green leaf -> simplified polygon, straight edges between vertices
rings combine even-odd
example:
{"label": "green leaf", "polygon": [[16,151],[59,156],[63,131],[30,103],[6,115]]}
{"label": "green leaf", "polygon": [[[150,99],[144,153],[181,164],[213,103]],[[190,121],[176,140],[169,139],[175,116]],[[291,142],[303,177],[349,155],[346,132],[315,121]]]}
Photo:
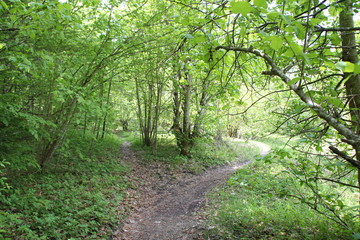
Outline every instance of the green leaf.
{"label": "green leaf", "polygon": [[354,64],[350,62],[341,62],[343,61],[339,62],[335,65],[337,69],[342,70],[344,72],[354,72],[355,70],[355,64]]}
{"label": "green leaf", "polygon": [[185,33],[185,38],[189,39],[193,39],[194,37],[194,36],[188,33],[186,35]]}
{"label": "green leaf", "polygon": [[296,43],[293,42],[289,44],[295,55],[301,55],[303,54],[303,50],[301,46]]}
{"label": "green leaf", "polygon": [[7,118],[1,117],[0,119],[2,123],[6,126],[10,125],[9,124],[9,122]]}
{"label": "green leaf", "polygon": [[321,19],[316,18],[312,18],[310,21],[311,25],[314,26],[319,24],[323,22],[323,20]]}
{"label": "green leaf", "polygon": [[330,38],[331,43],[335,45],[336,45],[340,44],[342,40],[341,39],[338,33],[334,32],[336,33],[333,33],[329,36]]}
{"label": "green leaf", "polygon": [[201,36],[197,36],[193,39],[194,43],[202,43],[207,41],[207,40],[206,36],[200,35]]}
{"label": "green leaf", "polygon": [[271,20],[277,20],[280,16],[281,15],[277,12],[271,12],[267,14],[268,18]]}
{"label": "green leaf", "polygon": [[5,2],[3,1],[0,2],[1,5],[4,9],[9,10],[9,8]]}
{"label": "green leaf", "polygon": [[275,50],[279,50],[283,45],[284,40],[280,37],[277,36],[273,37],[273,38],[270,44],[271,48],[273,48]]}
{"label": "green leaf", "polygon": [[247,29],[245,27],[241,27],[240,31],[239,36],[245,36],[246,32],[247,34]]}
{"label": "green leaf", "polygon": [[6,43],[0,43],[0,49],[4,48],[6,45]]}
{"label": "green leaf", "polygon": [[343,103],[341,100],[342,99],[329,97],[327,99],[328,103],[334,105],[336,107],[342,107]]}
{"label": "green leaf", "polygon": [[287,50],[283,55],[287,57],[293,57],[294,55],[293,51],[289,48],[288,50],[287,48]]}
{"label": "green leaf", "polygon": [[239,13],[245,16],[246,15],[252,11],[253,9],[250,3],[246,1],[236,1],[234,0],[230,2],[230,8],[231,12],[235,13]]}
{"label": "green leaf", "polygon": [[267,8],[267,4],[266,0],[254,0],[254,5],[258,7],[260,7]]}
{"label": "green leaf", "polygon": [[360,63],[356,64],[355,63],[354,70],[355,75],[356,74],[360,74]]}
{"label": "green leaf", "polygon": [[297,82],[302,78],[300,77],[295,77],[295,78],[288,82],[287,81],[287,85],[291,86],[291,85],[296,83]]}

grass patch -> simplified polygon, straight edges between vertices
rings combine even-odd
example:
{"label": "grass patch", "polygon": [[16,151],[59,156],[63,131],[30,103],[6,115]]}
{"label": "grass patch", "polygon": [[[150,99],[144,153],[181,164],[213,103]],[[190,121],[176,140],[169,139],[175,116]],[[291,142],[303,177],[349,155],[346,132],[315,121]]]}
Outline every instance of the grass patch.
{"label": "grass patch", "polygon": [[175,136],[168,134],[158,134],[157,148],[144,146],[140,140],[139,136],[127,132],[121,134],[121,138],[132,143],[132,147],[146,163],[159,162],[166,165],[171,170],[177,170],[186,171],[194,173],[198,173],[203,171],[209,167],[221,165],[234,161],[250,161],[255,160],[260,151],[259,147],[252,141],[227,139],[222,143],[216,143],[213,139],[209,138],[196,139],[196,143],[192,149],[190,158],[179,154],[180,151],[176,144]]}
{"label": "grass patch", "polygon": [[122,214],[118,208],[118,204],[122,199],[124,191],[128,186],[126,175],[128,171],[128,167],[121,165],[118,161],[120,140],[113,136],[108,136],[101,140],[97,141],[90,137],[72,132],[57,153],[54,159],[45,171],[9,176],[9,184],[13,187],[0,197],[0,239],[103,239],[111,233],[111,228],[117,225]]}
{"label": "grass patch", "polygon": [[220,144],[215,143],[211,140],[204,140],[197,142],[193,150],[196,161],[200,162],[206,167],[220,165],[228,163],[234,161],[246,162],[247,161],[254,161],[260,152],[260,148],[255,141],[236,139],[228,138],[224,140],[224,143]]}
{"label": "grass patch", "polygon": [[[282,164],[274,162],[271,164],[267,164],[262,161],[256,161],[237,171],[228,181],[226,186],[218,191],[214,192],[209,195],[210,203],[205,213],[208,217],[208,221],[209,229],[207,233],[209,239],[303,239],[358,239],[356,233],[358,229],[356,221],[349,227],[353,230],[345,229],[328,218],[317,213],[308,206],[299,200],[292,197],[294,193],[308,194],[308,189],[289,175],[282,172],[286,169]],[[280,137],[274,140],[268,139],[266,143],[273,146],[277,146],[285,144]],[[324,185],[323,191],[333,190]]]}

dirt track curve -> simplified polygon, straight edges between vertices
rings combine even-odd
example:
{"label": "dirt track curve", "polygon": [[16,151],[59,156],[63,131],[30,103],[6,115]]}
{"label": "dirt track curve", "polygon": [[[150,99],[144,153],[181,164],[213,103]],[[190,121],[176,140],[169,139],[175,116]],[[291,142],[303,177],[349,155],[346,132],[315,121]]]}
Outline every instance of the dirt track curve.
{"label": "dirt track curve", "polygon": [[[240,168],[249,162],[236,163],[209,170],[201,175],[183,174],[176,177],[171,175],[167,175],[167,171],[159,165],[146,165],[137,158],[135,154],[130,148],[130,144],[127,142],[122,145],[123,160],[131,166],[133,170],[131,179],[136,185],[137,191],[133,190],[129,190],[127,201],[129,205],[132,205],[133,209],[129,216],[118,229],[113,232],[113,240],[178,240],[203,239],[201,233],[199,216],[196,215],[197,211],[203,206],[205,199],[205,194],[210,191],[213,187],[225,182],[229,174]],[[260,154],[265,155],[266,149]]]}

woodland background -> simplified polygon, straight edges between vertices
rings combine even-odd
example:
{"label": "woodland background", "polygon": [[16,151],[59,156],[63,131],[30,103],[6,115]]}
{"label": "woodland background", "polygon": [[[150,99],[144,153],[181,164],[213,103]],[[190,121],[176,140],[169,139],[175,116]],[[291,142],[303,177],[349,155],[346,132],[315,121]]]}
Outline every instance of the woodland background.
{"label": "woodland background", "polygon": [[[131,185],[127,177],[128,167],[117,162],[119,146],[125,140],[144,150],[144,161],[158,161],[181,168],[191,168],[194,172],[244,156],[255,161],[248,169],[241,170],[229,180],[228,185],[213,201],[221,205],[213,220],[217,230],[209,233],[235,240],[238,236],[301,239],[360,239],[358,220],[359,208],[358,202],[360,157],[360,112],[359,15],[360,3],[356,0],[253,0],[249,1],[155,0],[112,1],[88,0],[53,1],[6,0],[0,2],[0,227],[0,233],[7,239],[55,239],[100,238],[107,235],[127,211],[118,207],[125,189]],[[266,157],[255,162],[256,149],[235,143],[234,137],[249,143],[255,139],[271,145],[273,151]],[[247,197],[246,205],[250,212],[238,212]]]}

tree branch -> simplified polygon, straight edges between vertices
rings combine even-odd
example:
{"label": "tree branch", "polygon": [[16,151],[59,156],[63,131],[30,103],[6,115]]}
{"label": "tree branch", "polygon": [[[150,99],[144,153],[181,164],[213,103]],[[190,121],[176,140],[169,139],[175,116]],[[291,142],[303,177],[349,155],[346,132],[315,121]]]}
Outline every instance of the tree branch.
{"label": "tree branch", "polygon": [[230,113],[226,115],[233,116],[240,115],[246,113],[247,111],[261,100],[272,94],[277,93],[286,92],[291,90],[287,89],[285,90],[279,90],[268,93],[262,96],[255,101],[248,107],[243,111],[239,113]]}
{"label": "tree branch", "polygon": [[328,181],[340,184],[346,186],[348,186],[354,188],[360,189],[360,187],[358,186],[353,185],[345,183],[335,180],[327,178],[322,178],[316,177],[315,179]]}
{"label": "tree branch", "polygon": [[329,149],[334,153],[348,162],[355,167],[359,169],[360,169],[360,163],[359,161],[352,158],[346,154],[335,147],[333,146],[329,146]]}
{"label": "tree branch", "polygon": [[[319,104],[314,101],[308,94],[304,92],[303,88],[295,83],[289,86],[291,90],[293,90],[308,107],[315,111],[318,116],[322,119],[326,121],[329,125],[336,129],[340,134],[347,138],[347,139],[351,145],[356,146],[360,143],[360,136],[355,132],[351,129],[341,123],[338,119],[334,117],[330,114]],[[268,55],[258,50],[254,50],[252,47],[248,48],[235,47],[229,46],[216,46],[215,50],[223,49],[227,51],[233,51],[249,53],[262,58],[270,65],[272,69],[271,72],[278,76],[282,81],[288,85],[291,80],[290,76],[289,78],[282,70],[281,71],[273,59]]]}
{"label": "tree branch", "polygon": [[1,32],[7,32],[14,31],[18,31],[21,29],[19,28],[8,28],[4,29],[0,29]]}
{"label": "tree branch", "polygon": [[360,27],[356,27],[350,28],[352,27],[344,27],[334,28],[336,27],[329,28],[325,28],[320,26],[316,26],[314,32],[323,32],[340,31],[360,31]]}

